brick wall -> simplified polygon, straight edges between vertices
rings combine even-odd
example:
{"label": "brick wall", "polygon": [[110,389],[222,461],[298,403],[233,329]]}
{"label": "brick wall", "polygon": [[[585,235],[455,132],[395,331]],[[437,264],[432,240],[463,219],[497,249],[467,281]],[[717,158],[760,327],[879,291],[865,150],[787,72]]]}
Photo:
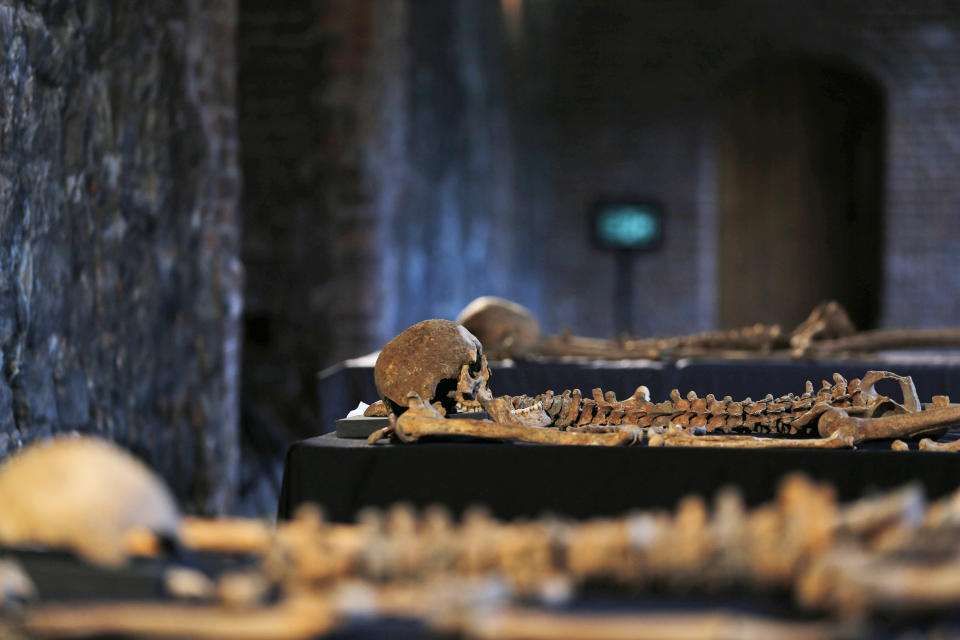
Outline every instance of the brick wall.
{"label": "brick wall", "polygon": [[[559,138],[556,152],[558,217],[567,228],[577,229],[592,199],[599,193],[648,194],[660,198],[669,214],[663,251],[637,260],[635,280],[642,284],[635,323],[639,332],[664,334],[708,328],[716,323],[716,208],[714,140],[717,90],[728,76],[743,65],[775,55],[829,59],[852,66],[881,83],[886,93],[888,119],[884,221],[886,237],[880,321],[883,326],[960,325],[960,280],[952,263],[960,244],[960,184],[955,179],[960,128],[960,7],[953,2],[835,2],[831,3],[763,2],[562,2],[536,8],[552,12],[557,23],[556,56],[551,63]],[[613,317],[593,311],[612,298],[613,262],[571,231],[556,242],[554,273],[564,273],[563,282],[549,293],[551,327],[570,322],[577,331],[609,335]],[[573,261],[560,249],[572,244]]]}
{"label": "brick wall", "polygon": [[871,12],[866,44],[873,56],[872,64],[888,89],[889,131],[887,163],[887,203],[884,323],[890,326],[929,326],[960,325],[960,280],[956,263],[960,252],[960,136],[960,28],[960,7],[955,3],[925,3]]}
{"label": "brick wall", "polygon": [[365,1],[283,2],[241,0],[238,31],[240,136],[243,142],[244,200],[243,258],[247,271],[243,383],[244,423],[253,430],[265,424],[302,434],[312,432],[315,403],[314,382],[319,368],[337,359],[355,355],[369,340],[372,295],[373,273],[369,262],[375,251],[373,236],[366,232],[371,222],[368,210],[373,197],[363,166],[362,141],[369,119],[362,103],[364,74],[370,58],[371,3]]}

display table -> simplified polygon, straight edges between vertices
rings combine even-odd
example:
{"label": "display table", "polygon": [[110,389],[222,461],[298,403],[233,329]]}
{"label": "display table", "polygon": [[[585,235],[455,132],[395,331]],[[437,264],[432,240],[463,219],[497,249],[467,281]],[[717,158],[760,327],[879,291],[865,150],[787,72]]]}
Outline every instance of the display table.
{"label": "display table", "polygon": [[601,515],[619,515],[632,509],[675,506],[682,497],[696,492],[709,498],[722,486],[739,486],[748,504],[754,505],[771,499],[782,476],[794,470],[833,484],[841,501],[860,497],[870,490],[893,488],[915,480],[923,485],[929,497],[939,497],[960,487],[960,454],[889,450],[889,442],[868,443],[859,450],[748,450],[705,448],[587,447],[452,441],[369,445],[363,440],[345,440],[329,434],[294,443],[288,450],[277,517],[288,519],[302,502],[319,503],[330,520],[350,523],[361,508],[405,502],[421,507],[432,504],[444,505],[457,515],[470,505],[483,504],[498,518],[536,517],[547,512],[579,518]]}
{"label": "display table", "polygon": [[[913,377],[922,402],[928,402],[933,395],[951,395],[955,401],[960,401],[960,358],[955,354],[890,354],[872,360],[806,361],[772,360],[680,361],[673,363],[646,361],[519,361],[511,363],[491,363],[492,378],[489,385],[496,395],[536,395],[550,389],[559,392],[565,389],[579,388],[586,393],[594,387],[615,392],[618,397],[627,397],[640,385],[647,385],[654,401],[666,399],[671,389],[678,388],[683,394],[694,389],[701,397],[711,393],[719,398],[728,395],[739,401],[750,396],[756,400],[770,392],[774,396],[803,392],[804,380],[812,380],[817,387],[822,379],[830,380],[833,373],[838,372],[848,378],[861,377],[869,369],[883,369]],[[322,372],[318,379],[318,435],[334,431],[336,420],[343,417],[361,401],[369,404],[378,399],[373,376],[375,354],[341,363]],[[877,387],[882,393],[899,394],[893,381],[886,381]]]}

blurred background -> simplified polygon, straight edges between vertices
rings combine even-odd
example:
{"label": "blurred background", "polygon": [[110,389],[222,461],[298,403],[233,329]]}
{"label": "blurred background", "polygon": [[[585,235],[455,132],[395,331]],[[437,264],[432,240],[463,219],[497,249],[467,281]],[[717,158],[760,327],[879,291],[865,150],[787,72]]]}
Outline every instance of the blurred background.
{"label": "blurred background", "polygon": [[[663,210],[663,244],[633,259],[632,329],[637,335],[673,334],[762,322],[799,323],[819,300],[835,298],[848,307],[858,327],[955,325],[960,315],[960,284],[952,258],[960,248],[960,109],[960,15],[955,4],[931,2],[606,2],[522,0],[441,2],[296,4],[288,10],[241,0],[238,28],[238,105],[244,181],[245,399],[269,407],[279,394],[289,393],[288,411],[305,397],[317,367],[375,349],[404,328],[426,317],[454,317],[473,297],[500,294],[530,308],[547,330],[608,337],[614,330],[615,257],[592,244],[587,221],[595,201],[612,198],[656,200]],[[292,370],[290,360],[300,362],[299,379],[274,388]]]}
{"label": "blurred background", "polygon": [[[950,0],[675,0],[670,2],[559,0],[192,0],[139,3],[61,1],[0,3],[3,92],[0,108],[0,457],[54,431],[77,430],[103,434],[128,446],[162,473],[188,511],[271,511],[285,443],[317,433],[315,379],[320,368],[376,349],[405,327],[430,316],[452,318],[477,295],[500,295],[530,308],[547,331],[610,336],[620,304],[629,304],[630,330],[637,335],[668,335],[768,321],[794,327],[821,299],[839,299],[859,328],[960,325],[960,7]],[[662,213],[663,243],[630,260],[632,296],[617,296],[617,257],[591,241],[589,216],[600,201],[655,201]]]}

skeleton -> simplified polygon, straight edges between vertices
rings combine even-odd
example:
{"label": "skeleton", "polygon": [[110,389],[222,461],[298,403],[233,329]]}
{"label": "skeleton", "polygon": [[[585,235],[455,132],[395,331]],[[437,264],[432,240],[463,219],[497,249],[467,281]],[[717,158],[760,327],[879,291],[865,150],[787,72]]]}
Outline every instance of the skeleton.
{"label": "skeleton", "polygon": [[[469,513],[459,525],[447,516],[418,516],[410,507],[396,506],[384,514],[368,514],[362,527],[352,527],[352,534],[364,539],[345,545],[347,526],[337,529],[341,542],[330,551],[355,554],[354,560],[340,563],[343,573],[361,579],[431,581],[456,575],[471,581],[490,574],[500,575],[517,595],[536,595],[544,585],[567,579],[573,586],[600,579],[639,588],[655,585],[685,591],[692,588],[723,590],[750,585],[764,589],[793,588],[799,604],[808,609],[850,614],[895,607],[904,611],[960,605],[960,581],[955,577],[960,561],[960,492],[929,505],[919,487],[911,486],[847,504],[839,504],[830,486],[814,484],[802,476],[792,475],[783,482],[774,502],[747,510],[736,490],[720,491],[712,507],[696,495],[683,499],[672,513],[657,511],[577,522],[553,520],[502,523],[481,512]],[[880,577],[875,585],[868,582],[872,570]],[[317,530],[322,537],[334,535],[330,528]],[[363,573],[376,566],[375,575]]]}
{"label": "skeleton", "polygon": [[[362,614],[419,619],[473,637],[575,637],[598,624],[595,637],[663,637],[665,630],[679,637],[740,637],[749,630],[757,637],[864,637],[866,630],[858,625],[869,613],[950,611],[960,604],[960,491],[931,504],[916,485],[846,504],[838,503],[831,488],[794,475],[786,477],[773,501],[750,509],[736,490],[722,489],[711,504],[698,496],[688,496],[672,511],[656,510],[578,521],[547,518],[503,523],[476,509],[457,522],[439,507],[419,513],[405,505],[364,513],[356,525],[327,524],[315,509],[303,508],[293,521],[280,523],[265,541],[245,520],[185,521],[183,527],[219,533],[229,552],[241,552],[243,539],[252,546],[247,551],[263,557],[255,575],[232,573],[221,574],[201,602],[30,605],[24,618],[26,629],[49,638],[108,633],[186,638],[308,638],[333,630],[343,615]],[[586,619],[569,613],[553,618],[514,607],[519,599],[569,593],[596,580],[633,589],[653,588],[687,594],[692,590],[735,593],[751,589],[792,593],[800,610],[825,617],[808,623],[732,617],[722,614]],[[181,540],[208,552],[216,549],[212,537],[182,533]],[[248,596],[238,598],[226,587],[239,584]],[[281,591],[278,603],[268,598],[270,584]]]}
{"label": "skeleton", "polygon": [[769,353],[777,349],[804,349],[815,339],[844,337],[853,334],[855,330],[845,311],[835,302],[823,303],[792,333],[786,334],[779,325],[757,324],[743,328],[673,337],[640,339],[621,337],[611,340],[574,336],[568,331],[556,336],[542,336],[539,326],[530,311],[513,302],[493,297],[484,297],[473,301],[458,315],[458,322],[477,335],[494,357],[519,357],[540,356],[553,357],[576,356],[604,359],[635,358],[677,358],[701,355]]}
{"label": "skeleton", "polygon": [[817,306],[805,320],[792,331],[787,332],[778,325],[758,324],[742,328],[673,337],[638,339],[624,336],[608,339],[574,336],[569,331],[553,336],[542,336],[538,324],[530,311],[513,302],[491,297],[474,300],[458,315],[458,321],[481,338],[493,357],[584,357],[598,359],[615,359],[632,358],[673,360],[690,357],[745,357],[779,355],[785,357],[823,357],[872,352],[884,349],[950,346],[960,346],[960,328],[930,329],[887,329],[858,332],[843,307],[833,300]]}
{"label": "skeleton", "polygon": [[[442,321],[425,321],[430,323],[426,339],[424,322],[399,335],[382,352],[375,369],[378,389],[395,408],[404,395],[408,406],[392,415],[390,425],[370,436],[371,444],[391,433],[404,442],[413,442],[424,436],[465,436],[553,444],[626,445],[645,440],[651,446],[785,447],[826,448],[851,447],[867,440],[913,437],[943,432],[947,426],[960,422],[960,407],[951,405],[948,398],[939,395],[925,411],[911,379],[885,371],[870,371],[861,379],[848,380],[836,373],[831,384],[825,380],[817,391],[809,380],[803,394],[736,401],[729,397],[718,399],[711,395],[701,398],[691,391],[684,397],[675,389],[664,402],[651,402],[648,388],[641,386],[626,400],[618,400],[614,393],[593,389],[589,398],[576,389],[556,394],[551,390],[538,396],[494,397],[488,388],[489,370],[478,341],[460,326]],[[445,417],[442,400],[460,405],[479,403],[493,420],[480,420]],[[904,399],[901,403],[877,392],[874,385],[885,378],[897,381]],[[449,344],[451,356],[446,363],[437,345]],[[760,438],[756,435],[800,436],[800,438]],[[422,394],[431,394],[432,402],[424,401]],[[459,375],[455,380],[451,374],[459,365]],[[410,375],[415,370],[423,379]],[[445,390],[442,399],[436,389]],[[404,349],[391,348],[399,343]]]}

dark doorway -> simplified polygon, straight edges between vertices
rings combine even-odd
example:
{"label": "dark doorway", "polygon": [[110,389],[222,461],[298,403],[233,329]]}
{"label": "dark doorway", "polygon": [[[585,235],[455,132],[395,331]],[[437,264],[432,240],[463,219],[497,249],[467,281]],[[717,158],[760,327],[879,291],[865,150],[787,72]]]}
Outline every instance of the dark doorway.
{"label": "dark doorway", "polygon": [[860,329],[876,325],[882,281],[881,263],[883,236],[882,204],[884,140],[884,98],[877,84],[860,74],[832,64],[808,60],[785,60],[750,65],[726,82],[721,101],[719,148],[719,243],[720,322],[723,327],[738,327],[756,322],[779,323],[788,329],[798,324],[817,303],[831,298],[843,303]]}

